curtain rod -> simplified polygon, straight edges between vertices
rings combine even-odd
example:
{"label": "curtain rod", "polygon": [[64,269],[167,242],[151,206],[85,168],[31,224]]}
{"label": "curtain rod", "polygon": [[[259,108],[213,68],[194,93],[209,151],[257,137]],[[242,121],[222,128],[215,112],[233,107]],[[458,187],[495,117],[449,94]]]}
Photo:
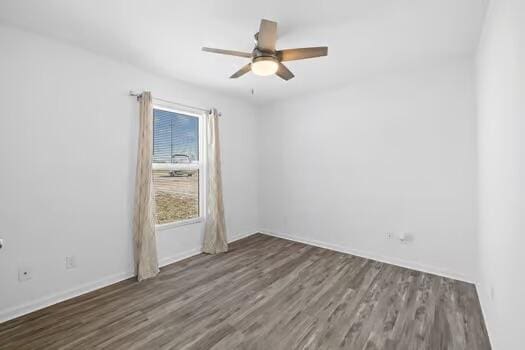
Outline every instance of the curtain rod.
{"label": "curtain rod", "polygon": [[[180,103],[159,98],[153,97],[151,99],[166,103],[179,106],[186,108],[198,110],[203,111],[207,113],[211,113],[211,109],[203,108]],[[142,93],[138,93],[131,90],[129,92],[129,96],[133,96],[139,98],[142,96]],[[221,116],[221,113],[218,113],[218,116]]]}

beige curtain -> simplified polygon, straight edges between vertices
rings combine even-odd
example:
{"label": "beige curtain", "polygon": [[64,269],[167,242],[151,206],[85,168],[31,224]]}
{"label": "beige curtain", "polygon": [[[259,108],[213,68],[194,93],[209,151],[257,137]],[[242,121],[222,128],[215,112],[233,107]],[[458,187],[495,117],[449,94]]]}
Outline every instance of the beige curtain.
{"label": "beige curtain", "polygon": [[134,227],[134,252],[137,277],[138,281],[153,277],[159,273],[156,245],[155,228],[155,210],[154,195],[152,187],[152,158],[153,136],[153,115],[152,98],[150,92],[144,92],[140,98],[140,120],[137,164],[136,175],[135,200]]}
{"label": "beige curtain", "polygon": [[219,118],[217,110],[213,109],[208,116],[206,121],[207,127],[207,175],[206,218],[204,239],[203,246],[203,252],[213,254],[224,252],[228,251],[224,213],[222,185],[219,134],[218,123]]}

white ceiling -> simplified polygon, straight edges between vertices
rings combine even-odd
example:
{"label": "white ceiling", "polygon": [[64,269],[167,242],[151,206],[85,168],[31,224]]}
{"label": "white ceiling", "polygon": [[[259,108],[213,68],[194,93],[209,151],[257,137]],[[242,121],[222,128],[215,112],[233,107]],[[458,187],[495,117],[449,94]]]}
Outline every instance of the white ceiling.
{"label": "white ceiling", "polygon": [[[246,97],[259,102],[311,92],[343,84],[358,77],[425,61],[435,61],[446,57],[472,53],[477,44],[487,0],[213,0],[1,0],[0,5],[0,22],[12,25],[54,37],[99,53],[172,78]],[[227,78],[246,63],[247,59],[200,52],[201,46],[247,51],[253,49],[253,34],[257,31],[261,17],[279,22],[277,48],[286,48],[328,45],[329,57],[286,63],[297,77],[287,82],[275,77],[259,77],[249,74],[236,80]],[[249,94],[253,87],[256,96]]]}

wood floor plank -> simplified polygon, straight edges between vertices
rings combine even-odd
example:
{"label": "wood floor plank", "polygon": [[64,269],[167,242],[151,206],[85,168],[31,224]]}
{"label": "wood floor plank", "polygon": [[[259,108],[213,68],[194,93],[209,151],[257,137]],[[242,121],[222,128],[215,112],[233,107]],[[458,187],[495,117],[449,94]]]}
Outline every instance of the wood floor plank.
{"label": "wood floor plank", "polygon": [[0,324],[0,349],[215,349],[284,349],[465,349],[480,350],[491,349],[474,285],[261,234],[257,234],[232,243],[228,253],[213,256],[201,254],[163,268],[157,278],[139,283],[130,279]]}

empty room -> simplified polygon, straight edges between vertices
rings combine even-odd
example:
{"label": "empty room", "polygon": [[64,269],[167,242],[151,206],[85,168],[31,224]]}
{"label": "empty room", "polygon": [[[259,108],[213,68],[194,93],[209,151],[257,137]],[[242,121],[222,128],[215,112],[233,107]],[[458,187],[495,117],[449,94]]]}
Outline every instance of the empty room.
{"label": "empty room", "polygon": [[525,348],[525,259],[525,0],[221,0],[89,0],[0,0],[0,350],[75,349],[138,349],[289,350],[293,349],[410,350],[517,350]]}

